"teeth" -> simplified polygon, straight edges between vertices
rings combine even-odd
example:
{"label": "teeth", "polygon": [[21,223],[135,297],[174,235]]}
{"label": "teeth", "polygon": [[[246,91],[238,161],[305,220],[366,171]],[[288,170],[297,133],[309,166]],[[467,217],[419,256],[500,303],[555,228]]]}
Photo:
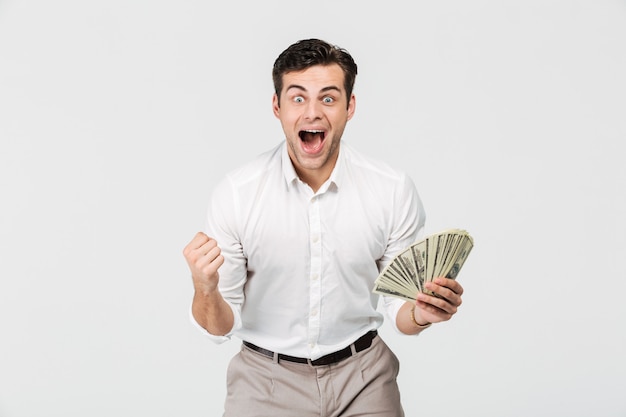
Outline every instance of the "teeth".
{"label": "teeth", "polygon": [[323,133],[323,131],[321,130],[305,130],[305,132],[310,133],[316,134],[317,133]]}

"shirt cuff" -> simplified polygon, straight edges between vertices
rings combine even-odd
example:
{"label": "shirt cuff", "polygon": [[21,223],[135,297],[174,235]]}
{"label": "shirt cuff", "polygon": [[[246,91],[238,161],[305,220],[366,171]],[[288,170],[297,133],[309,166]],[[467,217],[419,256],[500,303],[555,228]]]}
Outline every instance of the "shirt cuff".
{"label": "shirt cuff", "polygon": [[189,317],[192,324],[195,327],[203,334],[215,343],[220,344],[230,340],[235,331],[241,328],[241,317],[237,310],[227,301],[226,301],[233,313],[234,321],[233,326],[230,332],[225,335],[214,335],[209,332],[197,322],[193,314],[191,305],[189,311]]}

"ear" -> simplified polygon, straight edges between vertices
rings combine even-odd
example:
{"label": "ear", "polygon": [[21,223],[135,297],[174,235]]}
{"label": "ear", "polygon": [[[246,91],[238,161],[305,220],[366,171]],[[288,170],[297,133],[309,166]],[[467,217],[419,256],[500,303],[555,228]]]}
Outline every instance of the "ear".
{"label": "ear", "polygon": [[272,99],[272,109],[275,116],[275,117],[280,118],[280,109],[278,97],[276,93],[274,93]]}
{"label": "ear", "polygon": [[349,101],[348,106],[347,113],[347,120],[349,120],[353,117],[356,107],[356,99],[354,94],[352,94]]}

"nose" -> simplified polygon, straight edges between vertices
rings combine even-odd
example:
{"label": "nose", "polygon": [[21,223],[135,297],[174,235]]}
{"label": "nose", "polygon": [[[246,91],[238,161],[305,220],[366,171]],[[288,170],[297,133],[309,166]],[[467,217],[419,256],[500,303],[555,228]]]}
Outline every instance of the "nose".
{"label": "nose", "polygon": [[304,114],[305,119],[310,120],[316,120],[322,117],[322,104],[315,100],[311,100],[307,102]]}

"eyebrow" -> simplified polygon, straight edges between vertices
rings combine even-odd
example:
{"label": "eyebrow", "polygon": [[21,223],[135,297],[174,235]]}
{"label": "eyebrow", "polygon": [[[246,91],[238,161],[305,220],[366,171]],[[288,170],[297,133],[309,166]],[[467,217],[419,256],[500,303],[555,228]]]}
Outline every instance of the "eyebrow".
{"label": "eyebrow", "polygon": [[[336,91],[341,94],[341,89],[336,86],[332,85],[323,88],[319,91],[323,92],[332,91]],[[289,91],[291,89],[296,89],[301,90],[306,92],[307,90],[306,88],[300,85],[294,84],[288,85],[285,91]]]}

